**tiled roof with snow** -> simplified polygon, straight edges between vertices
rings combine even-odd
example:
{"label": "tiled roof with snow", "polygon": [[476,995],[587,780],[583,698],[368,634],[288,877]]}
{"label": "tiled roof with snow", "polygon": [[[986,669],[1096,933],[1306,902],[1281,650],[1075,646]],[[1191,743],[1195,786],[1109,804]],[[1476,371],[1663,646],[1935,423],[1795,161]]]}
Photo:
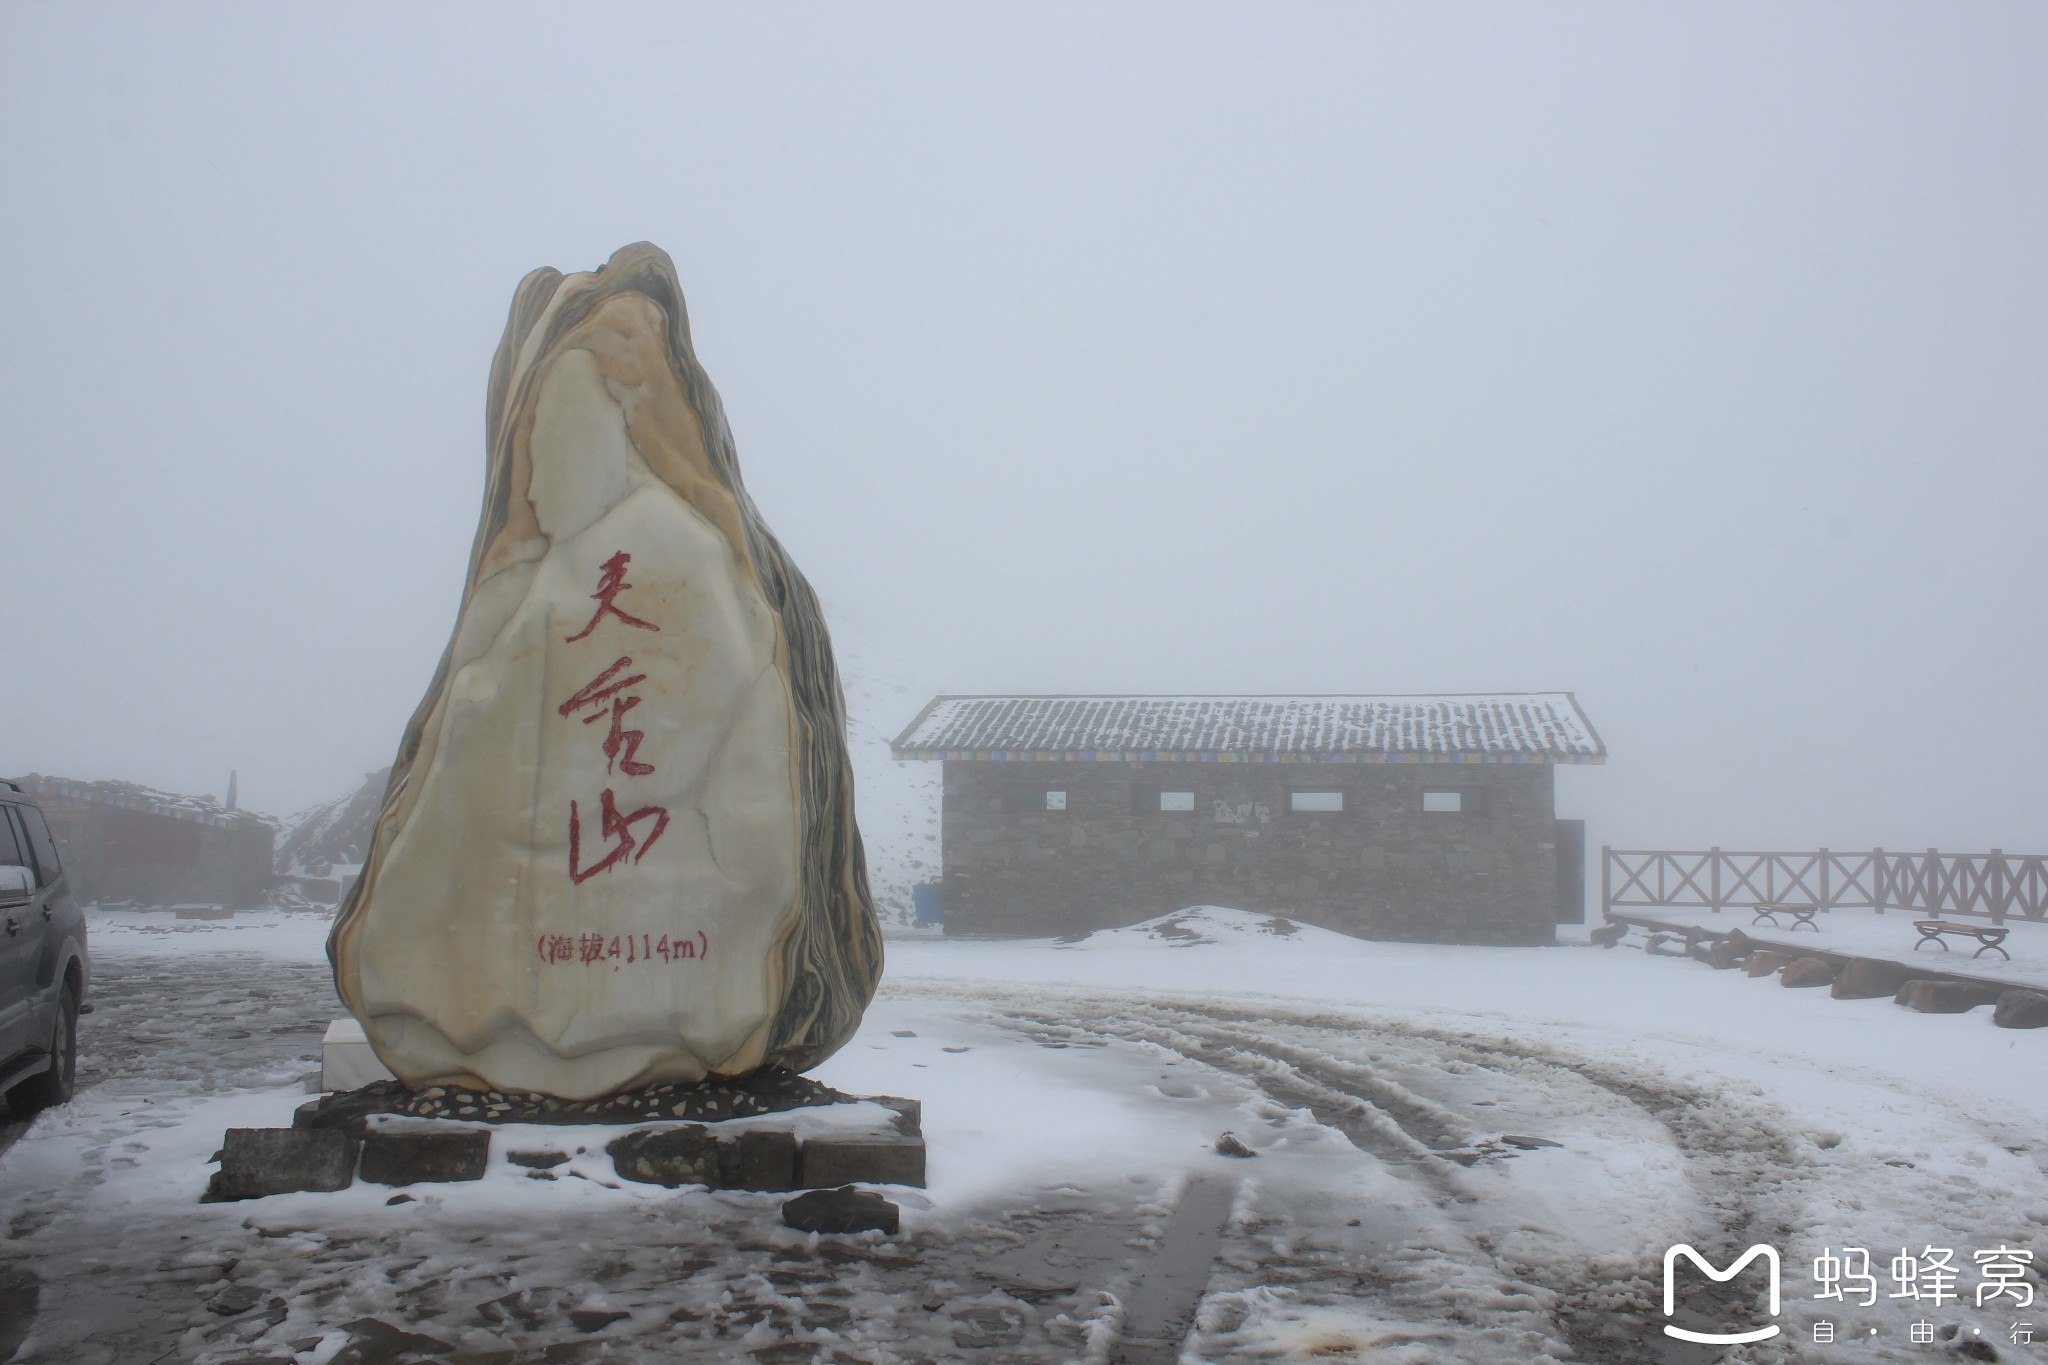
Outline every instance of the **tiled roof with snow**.
{"label": "tiled roof with snow", "polygon": [[15,781],[24,793],[37,798],[48,810],[62,809],[67,804],[115,807],[161,817],[224,828],[253,822],[276,828],[277,822],[271,817],[244,810],[231,810],[210,796],[193,796],[162,792],[133,783],[105,780],[87,782],[40,774],[30,774]]}
{"label": "tiled roof with snow", "polygon": [[891,747],[898,759],[1080,759],[1129,761],[1238,759],[1247,761],[1600,763],[1605,747],[1570,693],[1405,696],[941,696],[934,699]]}

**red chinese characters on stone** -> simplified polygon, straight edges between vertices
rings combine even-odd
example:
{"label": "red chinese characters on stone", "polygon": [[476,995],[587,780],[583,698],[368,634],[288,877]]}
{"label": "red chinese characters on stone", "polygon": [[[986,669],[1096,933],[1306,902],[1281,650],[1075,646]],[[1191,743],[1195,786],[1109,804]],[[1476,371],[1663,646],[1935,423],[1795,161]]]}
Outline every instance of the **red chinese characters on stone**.
{"label": "red chinese characters on stone", "polygon": [[628,626],[649,631],[659,631],[659,626],[630,614],[615,604],[616,596],[633,586],[624,577],[631,555],[621,550],[603,562],[598,590],[590,596],[600,604],[591,619],[582,630],[566,639],[565,643],[574,643],[588,636],[607,614],[615,615]]}
{"label": "red chinese characters on stone", "polygon": [[615,971],[620,965],[636,965],[657,961],[669,965],[708,959],[708,936],[700,929],[693,937],[628,933],[608,936],[602,933],[542,934],[536,941],[537,956],[547,965],[611,965]]}
{"label": "red chinese characters on stone", "polygon": [[640,776],[654,773],[654,765],[636,760],[635,756],[645,736],[642,731],[624,729],[625,713],[640,704],[638,695],[624,695],[626,689],[646,679],[646,674],[640,673],[621,679],[616,676],[633,665],[630,656],[622,656],[558,708],[559,714],[566,718],[576,711],[593,705],[602,708],[585,717],[583,723],[590,724],[610,716],[610,726],[601,747],[608,760],[608,773],[621,768],[627,775]]}
{"label": "red chinese characters on stone", "polygon": [[[624,816],[618,811],[614,792],[607,787],[601,796],[601,837],[606,841],[617,839],[618,843],[598,861],[587,867],[581,866],[581,824],[578,804],[572,800],[570,805],[569,852],[570,875],[573,883],[579,884],[621,862],[630,854],[634,863],[638,863],[652,847],[670,822],[666,808],[649,805]],[[649,817],[656,821],[643,842],[636,843],[631,827]]]}
{"label": "red chinese characters on stone", "polygon": [[[640,777],[655,773],[655,765],[637,757],[646,734],[626,726],[627,714],[642,701],[631,689],[648,679],[645,672],[632,672],[633,658],[623,654],[557,708],[563,719],[585,711],[582,724],[609,721],[600,748],[607,760],[607,774]],[[668,809],[650,804],[622,814],[615,789],[606,786],[600,797],[599,836],[604,852],[585,866],[583,848],[583,826],[579,802],[569,802],[569,872],[574,885],[628,861],[637,864],[655,844],[669,823]],[[608,614],[632,628],[656,631],[661,627],[625,611],[615,600],[633,585],[624,578],[631,556],[620,550],[603,563],[597,591],[591,595],[599,607],[583,630],[564,641],[573,644],[590,635]],[[635,827],[652,820],[651,828],[636,836]],[[552,949],[544,949],[544,961],[567,960],[548,956]]]}

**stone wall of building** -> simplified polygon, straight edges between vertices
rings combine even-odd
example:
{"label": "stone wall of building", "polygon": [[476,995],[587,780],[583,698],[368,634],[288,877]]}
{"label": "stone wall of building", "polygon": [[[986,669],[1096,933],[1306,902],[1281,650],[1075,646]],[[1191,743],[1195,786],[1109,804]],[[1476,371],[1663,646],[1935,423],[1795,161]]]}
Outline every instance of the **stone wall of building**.
{"label": "stone wall of building", "polygon": [[25,793],[36,798],[55,840],[75,897],[82,901],[133,900],[149,904],[209,903],[240,907],[257,905],[273,882],[274,823],[253,813],[226,811],[205,798],[176,797],[123,783],[86,783],[32,774],[17,782]]}
{"label": "stone wall of building", "polygon": [[[1559,896],[1552,768],[1548,765],[1364,765],[946,761],[942,823],[945,916],[948,932],[1047,935],[1117,926],[1204,902],[1278,913],[1362,937],[1456,943],[1546,943],[1552,941]],[[1343,811],[1310,813],[1290,809],[1290,791],[1344,792]],[[1161,811],[1157,791],[1193,791],[1193,810]],[[1425,792],[1460,792],[1457,813],[1425,809]],[[1064,810],[1046,809],[1048,792],[1063,792]]]}
{"label": "stone wall of building", "polygon": [[274,830],[253,817],[222,826],[185,822],[123,810],[89,807],[65,809],[59,802],[43,807],[68,872],[74,879],[74,894],[83,900],[136,900],[147,904],[214,903],[237,907],[256,906],[273,880],[271,869]]}

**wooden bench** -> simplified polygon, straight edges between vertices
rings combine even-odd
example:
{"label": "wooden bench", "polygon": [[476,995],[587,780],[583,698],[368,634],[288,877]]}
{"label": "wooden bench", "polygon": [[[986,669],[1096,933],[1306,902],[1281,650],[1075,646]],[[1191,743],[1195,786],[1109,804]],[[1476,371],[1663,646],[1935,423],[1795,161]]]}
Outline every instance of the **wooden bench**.
{"label": "wooden bench", "polygon": [[1972,959],[1990,951],[1998,951],[2005,960],[2010,961],[2010,955],[2001,945],[2010,931],[2003,927],[1964,925],[1936,920],[1923,920],[1913,922],[1922,937],[1914,946],[1916,951],[1931,942],[1937,943],[1947,952],[1948,946],[1943,939],[1944,935],[1967,936],[1975,939],[1981,944]]}
{"label": "wooden bench", "polygon": [[1819,932],[1815,917],[1819,909],[1818,905],[1803,905],[1760,904],[1755,907],[1755,913],[1752,920],[1752,927],[1767,921],[1774,927],[1780,927],[1776,916],[1781,913],[1793,915],[1793,921],[1788,932],[1793,932],[1803,926]]}

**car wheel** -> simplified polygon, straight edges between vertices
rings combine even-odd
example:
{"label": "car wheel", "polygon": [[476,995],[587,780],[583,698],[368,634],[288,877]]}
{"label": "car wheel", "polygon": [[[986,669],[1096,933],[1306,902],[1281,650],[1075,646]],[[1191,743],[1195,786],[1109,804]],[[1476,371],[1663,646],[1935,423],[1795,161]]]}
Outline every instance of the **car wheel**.
{"label": "car wheel", "polygon": [[78,1001],[74,988],[67,982],[61,989],[49,1053],[52,1063],[49,1069],[7,1092],[9,1107],[20,1116],[69,1101],[75,1091]]}

